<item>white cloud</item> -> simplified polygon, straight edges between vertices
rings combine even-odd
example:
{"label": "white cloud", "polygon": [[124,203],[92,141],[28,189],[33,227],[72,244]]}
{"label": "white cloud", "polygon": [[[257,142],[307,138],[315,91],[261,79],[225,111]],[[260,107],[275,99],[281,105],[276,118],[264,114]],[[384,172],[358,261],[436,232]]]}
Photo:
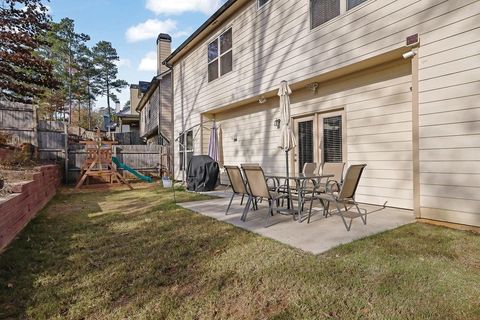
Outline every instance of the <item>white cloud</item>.
{"label": "white cloud", "polygon": [[189,29],[185,30],[179,30],[174,32],[173,35],[174,38],[180,38],[188,36],[192,34],[192,31],[190,27]]}
{"label": "white cloud", "polygon": [[149,19],[144,22],[131,27],[127,30],[126,34],[127,41],[132,42],[136,42],[148,39],[156,38],[159,33],[170,33],[176,29],[176,21],[169,19],[163,21],[156,19]]}
{"label": "white cloud", "polygon": [[210,14],[220,7],[223,1],[223,0],[163,0],[147,0],[146,4],[146,8],[151,11],[157,14],[180,14],[186,12],[201,12],[205,14]]}
{"label": "white cloud", "polygon": [[142,58],[138,67],[138,70],[143,71],[157,71],[157,55],[155,51],[150,51]]}
{"label": "white cloud", "polygon": [[131,65],[131,61],[127,58],[121,58],[116,62],[116,66],[119,67],[130,67]]}

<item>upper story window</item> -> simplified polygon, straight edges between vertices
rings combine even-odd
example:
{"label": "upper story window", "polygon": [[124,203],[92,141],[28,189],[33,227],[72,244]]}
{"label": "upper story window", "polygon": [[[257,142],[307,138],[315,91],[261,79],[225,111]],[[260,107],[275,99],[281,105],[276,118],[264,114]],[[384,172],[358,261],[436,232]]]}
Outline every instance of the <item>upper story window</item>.
{"label": "upper story window", "polygon": [[349,10],[357,6],[366,1],[367,0],[348,0],[347,3],[347,10]]}
{"label": "upper story window", "polygon": [[208,45],[208,82],[215,80],[220,76],[222,76],[233,70],[232,36],[232,30],[231,28],[222,34]]}
{"label": "upper story window", "polygon": [[367,0],[310,0],[311,27],[313,29],[322,24],[338,16],[342,13],[355,7],[366,1]]}
{"label": "upper story window", "polygon": [[265,4],[269,2],[269,0],[257,0],[258,4],[258,8],[260,8],[265,5]]}

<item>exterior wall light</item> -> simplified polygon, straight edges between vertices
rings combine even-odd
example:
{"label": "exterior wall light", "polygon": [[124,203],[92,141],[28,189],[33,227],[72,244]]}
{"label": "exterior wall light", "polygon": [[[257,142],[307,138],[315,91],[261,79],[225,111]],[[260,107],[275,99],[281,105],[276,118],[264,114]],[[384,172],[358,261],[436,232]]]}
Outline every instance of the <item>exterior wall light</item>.
{"label": "exterior wall light", "polygon": [[266,103],[267,101],[267,100],[264,96],[260,96],[260,98],[258,100],[259,103],[262,104]]}
{"label": "exterior wall light", "polygon": [[280,127],[281,120],[278,118],[274,120],[274,125],[278,130]]}
{"label": "exterior wall light", "polygon": [[314,93],[316,93],[319,87],[319,83],[315,82],[313,83],[312,83],[308,85],[307,84],[307,88],[308,88]]}

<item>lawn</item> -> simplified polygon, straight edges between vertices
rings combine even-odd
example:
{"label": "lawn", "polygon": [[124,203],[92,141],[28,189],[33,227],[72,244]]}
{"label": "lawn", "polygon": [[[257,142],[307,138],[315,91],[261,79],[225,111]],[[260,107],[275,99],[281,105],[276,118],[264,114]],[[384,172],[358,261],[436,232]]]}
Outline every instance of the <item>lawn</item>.
{"label": "lawn", "polygon": [[[480,235],[420,224],[410,225],[336,248],[324,254],[315,256],[175,206],[172,193],[151,187],[130,191],[84,191],[75,195],[64,191],[51,202],[0,258],[0,318],[63,319],[120,319],[131,318],[154,319],[417,319],[480,319]],[[200,196],[177,191],[177,201],[198,200]]]}

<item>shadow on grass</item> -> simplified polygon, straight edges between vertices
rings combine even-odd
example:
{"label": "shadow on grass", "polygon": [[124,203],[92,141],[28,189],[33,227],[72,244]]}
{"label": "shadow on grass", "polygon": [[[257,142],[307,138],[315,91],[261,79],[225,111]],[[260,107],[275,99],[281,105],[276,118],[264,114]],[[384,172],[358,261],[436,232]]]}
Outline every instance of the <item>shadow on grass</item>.
{"label": "shadow on grass", "polygon": [[[300,318],[443,318],[472,318],[479,314],[478,289],[469,285],[479,281],[479,238],[470,234],[421,225],[412,225],[346,245],[319,256],[314,256],[203,216],[192,213],[175,205],[172,192],[150,188],[131,191],[87,192],[58,195],[27,228],[9,249],[0,256],[0,318],[48,318],[87,319],[116,318],[190,319],[261,318],[283,319]],[[176,191],[177,202],[206,199],[200,195]],[[471,256],[466,260],[461,252],[466,252]]]}

